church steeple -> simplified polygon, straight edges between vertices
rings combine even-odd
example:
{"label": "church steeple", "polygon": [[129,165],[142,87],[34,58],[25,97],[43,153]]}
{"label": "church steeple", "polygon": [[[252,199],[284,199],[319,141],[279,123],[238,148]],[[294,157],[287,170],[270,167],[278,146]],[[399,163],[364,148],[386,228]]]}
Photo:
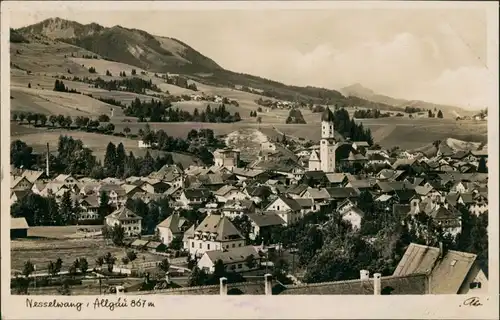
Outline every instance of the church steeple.
{"label": "church steeple", "polygon": [[321,135],[322,139],[330,139],[335,138],[334,123],[334,116],[332,112],[329,107],[326,107],[326,108],[322,115],[321,120],[322,133]]}

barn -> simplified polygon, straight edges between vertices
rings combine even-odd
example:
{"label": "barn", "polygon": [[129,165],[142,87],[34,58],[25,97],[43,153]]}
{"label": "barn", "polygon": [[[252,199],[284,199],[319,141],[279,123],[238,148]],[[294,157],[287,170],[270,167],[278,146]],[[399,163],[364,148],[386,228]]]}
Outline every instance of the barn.
{"label": "barn", "polygon": [[27,222],[25,218],[15,218],[11,217],[11,222],[10,235],[11,239],[20,238],[26,238],[27,236],[29,227]]}

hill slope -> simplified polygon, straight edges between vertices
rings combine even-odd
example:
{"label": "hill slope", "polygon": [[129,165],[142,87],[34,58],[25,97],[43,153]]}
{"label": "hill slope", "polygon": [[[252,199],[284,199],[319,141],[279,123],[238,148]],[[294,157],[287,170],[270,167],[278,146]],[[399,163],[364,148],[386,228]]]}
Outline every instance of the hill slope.
{"label": "hill slope", "polygon": [[58,40],[92,51],[108,59],[129,64],[153,71],[161,72],[182,70],[207,71],[221,69],[214,61],[202,55],[194,49],[178,40],[171,38],[154,36],[144,31],[117,26],[106,28],[95,23],[84,25],[74,21],[70,21],[57,18],[51,18],[30,26],[24,27],[17,30],[20,34],[36,34],[45,36],[51,39]]}
{"label": "hill slope", "polygon": [[358,83],[345,87],[339,90],[346,96],[355,97],[375,102],[376,103],[380,103],[400,108],[404,108],[407,106],[425,109],[429,109],[434,110],[434,108],[441,110],[449,114],[454,114],[453,111],[463,114],[467,112],[463,109],[455,106],[444,105],[418,100],[411,100],[399,99],[377,93],[370,89],[365,87]]}

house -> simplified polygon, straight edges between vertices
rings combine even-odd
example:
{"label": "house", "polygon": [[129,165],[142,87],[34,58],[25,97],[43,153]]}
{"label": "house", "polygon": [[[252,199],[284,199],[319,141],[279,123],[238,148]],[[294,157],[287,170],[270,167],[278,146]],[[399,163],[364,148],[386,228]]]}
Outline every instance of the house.
{"label": "house", "polygon": [[138,143],[138,147],[141,148],[151,148],[151,144],[150,142],[146,142],[143,140],[139,140]]}
{"label": "house", "polygon": [[254,212],[256,208],[255,203],[251,200],[244,199],[242,200],[229,200],[225,203],[221,209],[223,215],[232,218],[239,216],[241,217],[244,214],[248,213],[252,213]]}
{"label": "house", "polygon": [[99,198],[95,195],[89,195],[79,200],[79,206],[80,208],[78,220],[95,220],[99,219],[99,215],[98,211],[99,207]]}
{"label": "house", "polygon": [[329,188],[325,189],[328,191],[331,200],[337,203],[339,203],[345,200],[346,199],[354,199],[359,197],[359,191],[353,188],[347,187],[340,187],[336,188]]}
{"label": "house", "polygon": [[302,197],[309,187],[305,184],[293,184],[295,185],[291,185],[285,192],[293,198],[298,198]]}
{"label": "house", "polygon": [[160,252],[165,252],[166,248],[167,248],[165,244],[161,242],[155,241],[149,241],[146,245],[146,250],[153,253]]}
{"label": "house", "polygon": [[313,201],[313,205],[316,204],[320,205],[321,204],[325,204],[330,199],[330,195],[326,188],[316,189],[318,188],[310,188],[309,186],[300,198],[306,199],[312,199]]}
{"label": "house", "polygon": [[342,215],[342,219],[349,222],[354,230],[360,230],[361,226],[361,222],[364,215],[364,212],[356,206],[353,206],[343,211]]}
{"label": "house", "polygon": [[10,237],[11,239],[22,238],[26,238],[28,233],[29,227],[28,223],[24,217],[18,218],[11,217],[10,220]]}
{"label": "house", "polygon": [[268,175],[265,170],[254,169],[240,168],[233,168],[232,172],[233,172],[238,180],[243,181],[249,179],[260,180],[264,182],[268,179]]}
{"label": "house", "polygon": [[[109,199],[109,204],[115,207],[118,207],[125,204],[127,199],[126,196],[126,191],[121,185],[115,184],[111,184],[107,183],[98,186],[95,191],[95,193],[99,195],[104,192],[105,193],[106,193]],[[132,191],[129,188],[128,192]],[[137,192],[139,192],[138,189]]]}
{"label": "house", "polygon": [[123,206],[104,218],[107,226],[112,227],[116,225],[121,225],[124,229],[126,235],[129,236],[140,235],[142,231],[141,224],[142,217],[137,215],[129,209]]}
{"label": "house", "polygon": [[406,171],[402,170],[383,169],[375,176],[380,180],[399,181],[403,180],[405,177],[404,173]]}
{"label": "house", "polygon": [[20,191],[31,190],[32,186],[33,188],[33,183],[29,181],[26,177],[22,176],[21,176],[14,178],[11,182],[11,190],[16,191]]}
{"label": "house", "polygon": [[183,190],[180,196],[179,200],[183,205],[185,207],[196,205],[200,205],[208,200],[210,196],[210,192],[209,191],[205,189],[201,189],[197,188],[198,189],[187,189]]}
{"label": "house", "polygon": [[268,243],[273,228],[287,224],[278,214],[270,212],[266,213],[253,213],[247,214],[251,224],[251,228],[249,236],[250,240],[256,240],[260,236],[264,242]]}
{"label": "house", "polygon": [[186,226],[187,221],[183,216],[182,218],[178,212],[172,214],[167,218],[159,224],[157,226],[157,232],[159,237],[163,243],[168,247],[175,237],[181,237]]}
{"label": "house", "polygon": [[348,178],[346,174],[342,173],[327,173],[326,176],[327,179],[330,187],[344,187],[348,182]]}
{"label": "house", "polygon": [[394,272],[392,276],[406,276],[414,274],[426,274],[429,278],[429,294],[467,294],[471,295],[488,293],[488,278],[477,260],[475,254],[450,250],[445,250],[441,244],[440,248],[411,243],[405,252]]}
{"label": "house", "polygon": [[238,165],[240,161],[240,151],[236,149],[227,148],[225,149],[219,149],[215,150],[213,154],[214,156],[214,161],[216,166],[224,167],[232,169],[233,168],[238,167]]}
{"label": "house", "polygon": [[469,212],[478,216],[484,213],[488,213],[488,198],[483,195],[479,193],[475,195],[473,204],[469,206]]}
{"label": "house", "polygon": [[442,227],[444,231],[450,234],[455,235],[461,232],[462,228],[461,227],[461,213],[452,206],[435,206],[434,210],[432,210],[429,214],[433,219],[435,223],[436,223]]}
{"label": "house", "polygon": [[205,252],[197,263],[198,267],[208,273],[213,273],[215,270],[215,265],[218,260],[221,260],[226,270],[230,272],[242,272],[259,269],[260,267],[260,256],[258,251],[252,246],[244,246],[221,251],[223,250],[213,250]]}
{"label": "house", "polygon": [[71,174],[60,174],[52,181],[70,185],[72,185],[78,183],[78,180],[74,178]]}
{"label": "house", "polygon": [[175,165],[165,165],[157,171],[151,173],[148,177],[152,179],[157,179],[172,186],[177,187],[183,187],[184,183],[184,172],[179,166]]}
{"label": "house", "polygon": [[191,256],[202,256],[206,251],[219,250],[221,251],[225,249],[228,250],[231,248],[241,247],[245,245],[245,240],[243,236],[228,218],[224,216],[212,214],[212,215],[206,217],[194,230],[193,236],[189,237],[189,252]]}
{"label": "house", "polygon": [[148,243],[148,241],[143,239],[135,239],[130,245],[131,248],[142,251],[143,250],[145,250]]}
{"label": "house", "polygon": [[371,190],[375,184],[376,182],[375,180],[371,179],[363,179],[359,180],[355,180],[348,182],[344,187],[356,189],[360,191],[369,190]]}
{"label": "house", "polygon": [[218,202],[226,202],[229,200],[243,200],[247,198],[247,195],[236,187],[229,185],[224,185],[216,191],[214,193],[215,197]]}
{"label": "house", "polygon": [[24,170],[22,174],[22,176],[28,179],[32,184],[45,178],[47,178],[44,171],[32,170]]}
{"label": "house", "polygon": [[170,185],[169,184],[158,179],[153,179],[147,178],[143,180],[137,180],[141,182],[136,182],[138,187],[146,192],[153,194],[158,194],[163,193],[169,189]]}

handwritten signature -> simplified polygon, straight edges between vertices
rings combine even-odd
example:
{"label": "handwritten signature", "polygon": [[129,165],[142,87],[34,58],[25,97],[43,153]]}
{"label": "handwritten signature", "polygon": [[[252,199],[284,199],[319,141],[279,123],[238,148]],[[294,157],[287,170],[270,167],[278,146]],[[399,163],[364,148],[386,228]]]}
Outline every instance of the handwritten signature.
{"label": "handwritten signature", "polygon": [[466,299],[463,303],[464,306],[478,307],[483,305],[480,301],[478,297],[473,297]]}

